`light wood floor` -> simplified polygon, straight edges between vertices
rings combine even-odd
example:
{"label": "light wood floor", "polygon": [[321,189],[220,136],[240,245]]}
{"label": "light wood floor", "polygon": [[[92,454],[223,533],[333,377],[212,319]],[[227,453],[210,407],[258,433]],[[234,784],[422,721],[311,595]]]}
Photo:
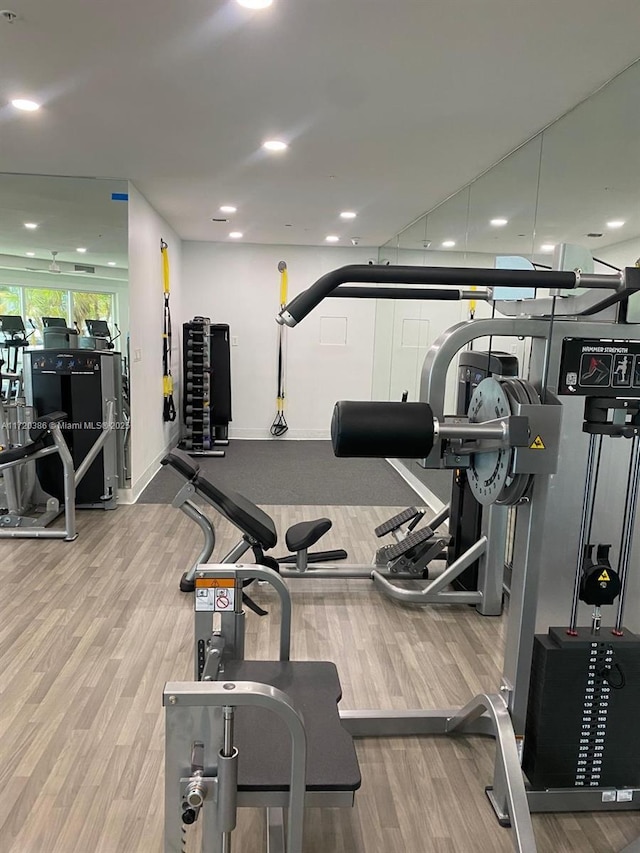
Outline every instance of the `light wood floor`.
{"label": "light wood floor", "polygon": [[[191,678],[191,600],[176,589],[179,575],[198,551],[196,526],[168,505],[142,505],[80,515],[80,538],[74,543],[36,541],[0,542],[0,853],[162,853],[163,739],[162,686],[165,681]],[[498,684],[502,646],[502,620],[480,618],[471,607],[411,609],[381,598],[367,582],[294,581],[294,658],[335,660],[342,677],[344,708],[448,707],[463,704],[476,692],[494,689]],[[492,744],[482,739],[408,738],[357,742],[363,779],[354,810],[309,810],[306,828],[306,853],[405,853],[512,850],[509,833],[497,825],[483,792],[492,775]],[[614,853],[640,834],[639,816],[605,815],[534,816],[540,853]],[[368,531],[393,512],[388,508],[322,507],[270,508],[280,530],[297,520],[327,514],[336,521],[324,547],[346,546],[355,562],[369,561],[374,541]],[[248,656],[276,657],[277,621],[248,615]],[[234,850],[250,853],[264,849],[263,813],[243,810]],[[217,554],[223,553],[234,540],[232,527],[220,522]],[[274,599],[266,588],[257,589],[254,597],[269,608]]]}

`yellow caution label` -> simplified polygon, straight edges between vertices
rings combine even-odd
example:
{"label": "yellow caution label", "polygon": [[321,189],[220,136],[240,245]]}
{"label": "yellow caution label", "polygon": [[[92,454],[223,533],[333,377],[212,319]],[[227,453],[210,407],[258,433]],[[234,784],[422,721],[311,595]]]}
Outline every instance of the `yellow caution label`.
{"label": "yellow caution label", "polygon": [[605,582],[609,582],[611,579],[606,569],[601,573],[601,574],[598,579],[598,581]]}
{"label": "yellow caution label", "polygon": [[231,578],[200,578],[196,577],[195,582],[195,588],[235,588],[235,580]]}
{"label": "yellow caution label", "polygon": [[530,445],[530,449],[540,450],[541,449],[545,449],[545,445],[540,435],[537,435],[534,440]]}

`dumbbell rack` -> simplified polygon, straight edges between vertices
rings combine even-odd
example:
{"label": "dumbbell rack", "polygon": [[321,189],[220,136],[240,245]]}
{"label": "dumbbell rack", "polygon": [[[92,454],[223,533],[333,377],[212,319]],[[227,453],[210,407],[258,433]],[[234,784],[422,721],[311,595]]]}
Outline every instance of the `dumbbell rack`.
{"label": "dumbbell rack", "polygon": [[213,448],[218,443],[212,434],[211,411],[212,372],[210,338],[211,324],[209,318],[195,317],[191,322],[183,324],[183,370],[184,382],[183,409],[183,437],[180,445],[191,455],[204,456],[225,456],[225,451]]}

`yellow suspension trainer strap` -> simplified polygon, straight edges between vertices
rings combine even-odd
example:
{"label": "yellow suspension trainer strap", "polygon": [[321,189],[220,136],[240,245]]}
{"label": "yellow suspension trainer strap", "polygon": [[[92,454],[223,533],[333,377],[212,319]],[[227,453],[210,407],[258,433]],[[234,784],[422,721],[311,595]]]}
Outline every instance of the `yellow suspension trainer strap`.
{"label": "yellow suspension trainer strap", "polygon": [[[270,429],[271,436],[278,437],[284,435],[289,428],[284,415],[285,391],[285,363],[286,359],[285,342],[285,329],[284,325],[278,325],[278,377],[277,400],[277,413]],[[287,305],[288,275],[286,262],[282,261],[277,265],[280,273],[280,311]]]}
{"label": "yellow suspension trainer strap", "polygon": [[163,408],[163,422],[173,422],[176,418],[176,410],[173,397],[173,381],[171,371],[172,334],[170,304],[170,275],[168,251],[168,244],[161,238],[161,249],[163,276],[164,307],[163,312],[163,393],[164,397]]}

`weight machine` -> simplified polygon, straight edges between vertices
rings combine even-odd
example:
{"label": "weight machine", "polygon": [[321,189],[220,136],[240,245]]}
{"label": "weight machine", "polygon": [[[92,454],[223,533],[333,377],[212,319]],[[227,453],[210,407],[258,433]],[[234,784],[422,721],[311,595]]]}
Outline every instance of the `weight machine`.
{"label": "weight machine", "polygon": [[[640,809],[640,757],[631,745],[634,714],[639,702],[640,640],[637,610],[626,628],[623,621],[626,597],[640,594],[638,577],[632,578],[629,569],[640,474],[640,328],[618,322],[618,306],[640,289],[640,269],[628,268],[616,275],[582,275],[580,271],[560,272],[353,266],[327,274],[282,310],[278,319],[293,327],[325,297],[490,299],[492,286],[551,288],[552,296],[527,303],[497,303],[498,311],[514,316],[463,322],[441,335],[428,352],[423,369],[419,402],[410,414],[405,404],[338,403],[334,442],[347,455],[365,440],[370,456],[398,456],[399,444],[406,445],[406,456],[422,459],[426,468],[466,464],[470,489],[485,509],[482,522],[490,560],[503,562],[508,507],[516,508],[512,579],[503,676],[499,692],[476,696],[465,708],[408,712],[342,712],[342,721],[354,737],[435,734],[489,734],[496,738],[496,767],[488,795],[500,821],[512,827],[515,850],[531,853],[537,849],[530,814],[536,811],[623,811]],[[457,422],[458,446],[443,414],[447,370],[459,351],[484,336],[513,336],[532,341],[528,380],[485,380],[474,390],[466,423]],[[473,442],[473,424],[486,424],[488,414],[503,421],[524,418],[527,441],[513,440],[520,432],[509,429],[498,442],[488,429]],[[415,601],[421,592],[388,589],[388,580],[374,573],[374,581],[397,599]],[[603,446],[603,435],[631,440],[630,457]],[[580,600],[594,608],[588,628],[577,628]],[[613,535],[620,535],[616,573],[608,556]],[[344,282],[393,283],[399,287],[346,287]],[[601,611],[618,594],[616,617]],[[596,482],[603,512],[594,515]],[[619,498],[620,482],[627,484],[623,508]],[[464,291],[467,285],[487,286],[485,291]],[[450,290],[436,290],[433,285],[449,285]],[[585,482],[584,494],[575,486]]]}
{"label": "weight machine", "polygon": [[[115,407],[113,401],[108,401],[106,407],[106,419],[96,439],[77,468],[63,432],[67,418],[67,413],[57,411],[34,418],[34,409],[21,401],[6,403],[0,402],[0,473],[2,477],[2,488],[0,492],[0,538],[39,538],[73,540],[77,537],[76,524],[76,491],[104,447],[115,426]],[[54,496],[44,491],[35,475],[34,466],[56,458],[61,470],[61,492]],[[64,527],[52,529],[47,526],[64,513]],[[33,507],[41,504],[44,508],[36,512]]]}
{"label": "weight machine", "polygon": [[[9,400],[20,397],[22,390],[22,374],[18,368],[19,362],[19,352],[29,345],[29,338],[33,331],[28,334],[21,316],[17,315],[0,315],[0,331],[3,336],[1,347],[7,350],[7,358],[5,362],[0,355],[0,397]],[[2,386],[4,379],[8,384],[6,396],[3,391]],[[6,363],[7,370],[2,370]]]}
{"label": "weight machine", "polygon": [[[335,453],[423,459],[426,467],[466,466],[470,487],[483,508],[482,524],[485,559],[503,564],[507,512],[516,511],[512,579],[503,676],[499,692],[477,695],[464,708],[396,711],[372,710],[340,712],[341,724],[353,738],[429,735],[482,735],[496,738],[496,768],[488,796],[500,821],[512,828],[514,848],[525,853],[536,851],[531,811],[637,811],[640,803],[640,763],[631,736],[637,713],[640,664],[640,640],[624,626],[624,603],[633,589],[629,568],[640,474],[640,328],[618,324],[615,306],[640,288],[640,270],[628,269],[616,277],[551,272],[351,267],[326,275],[280,312],[292,326],[344,281],[393,282],[427,285],[507,284],[518,287],[589,288],[574,298],[532,301],[528,316],[470,321],[456,325],[437,340],[425,358],[419,403],[337,403],[331,426]],[[303,757],[306,733],[300,710],[314,704],[308,685],[294,696],[274,685],[268,662],[253,662],[249,683],[235,678],[243,672],[220,666],[225,646],[196,619],[196,683],[168,683],[163,699],[167,712],[167,782],[165,812],[174,823],[166,826],[165,851],[177,853],[180,840],[175,815],[179,800],[185,810],[204,808],[203,783],[211,784],[209,849],[228,853],[236,806],[243,801],[289,808],[288,853],[302,851],[301,806],[314,804]],[[230,734],[236,706],[267,704],[287,718],[293,746],[289,779],[273,798],[241,786],[227,760],[236,761],[235,746]],[[444,417],[446,372],[457,353],[477,338],[493,335],[523,337],[532,340],[528,379],[486,379],[474,390],[466,419]],[[249,577],[271,577],[263,567],[201,566],[196,574],[196,610],[221,611],[226,619],[233,659],[242,658],[243,618],[239,582]],[[619,490],[620,467],[627,470],[627,491],[619,521],[607,511]],[[618,452],[608,455],[602,435],[632,440],[629,462]],[[578,629],[580,600],[594,609],[589,626]],[[387,288],[411,294],[400,298],[432,298],[433,290],[414,288]],[[607,544],[619,530],[617,571]],[[407,590],[392,595],[409,601],[421,592]],[[616,616],[601,610],[618,596]],[[365,297],[377,296],[379,288],[356,288]],[[373,579],[384,590],[389,581],[374,570]],[[463,290],[453,291],[443,298],[466,298]],[[471,291],[474,298],[490,298],[490,292]],[[596,496],[607,510],[595,515]],[[276,814],[268,838],[276,838]],[[288,632],[285,612],[280,637]],[[631,615],[630,629],[637,624],[638,612]],[[249,748],[246,766],[255,764]],[[202,744],[214,744],[204,756]],[[574,487],[583,480],[584,494]],[[602,475],[613,469],[611,482]],[[545,737],[552,747],[542,751]]]}

